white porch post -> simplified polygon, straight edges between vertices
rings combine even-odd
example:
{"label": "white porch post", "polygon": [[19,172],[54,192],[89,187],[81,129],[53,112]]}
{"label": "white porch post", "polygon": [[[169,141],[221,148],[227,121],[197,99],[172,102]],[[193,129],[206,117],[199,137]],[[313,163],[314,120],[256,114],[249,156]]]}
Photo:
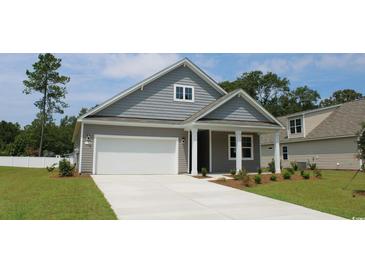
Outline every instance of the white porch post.
{"label": "white porch post", "polygon": [[193,175],[197,175],[198,173],[197,167],[198,157],[198,136],[197,138],[198,129],[194,128],[192,130],[191,128],[192,138],[192,165],[191,174]]}
{"label": "white porch post", "polygon": [[236,148],[236,172],[239,172],[237,171],[242,170],[242,132],[238,130],[236,132],[235,130]]}
{"label": "white porch post", "polygon": [[275,169],[275,173],[279,174],[281,173],[280,164],[280,133],[278,130],[275,134],[274,147],[274,155]]}

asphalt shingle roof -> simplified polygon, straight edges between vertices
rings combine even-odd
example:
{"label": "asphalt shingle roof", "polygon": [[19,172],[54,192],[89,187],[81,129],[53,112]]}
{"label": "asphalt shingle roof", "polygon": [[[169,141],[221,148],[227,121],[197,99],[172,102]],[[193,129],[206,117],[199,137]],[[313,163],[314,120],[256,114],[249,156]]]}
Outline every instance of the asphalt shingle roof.
{"label": "asphalt shingle roof", "polygon": [[[361,128],[361,124],[365,121],[365,99],[361,99],[340,105],[333,110],[333,112],[316,127],[304,137],[288,139],[286,130],[282,130],[280,134],[280,142],[293,142],[316,139],[330,138],[350,136],[355,136]],[[274,134],[266,134],[261,136],[261,144],[272,144],[274,139]],[[287,115],[282,117],[277,118],[285,127],[287,124]],[[294,117],[294,114],[289,115]]]}

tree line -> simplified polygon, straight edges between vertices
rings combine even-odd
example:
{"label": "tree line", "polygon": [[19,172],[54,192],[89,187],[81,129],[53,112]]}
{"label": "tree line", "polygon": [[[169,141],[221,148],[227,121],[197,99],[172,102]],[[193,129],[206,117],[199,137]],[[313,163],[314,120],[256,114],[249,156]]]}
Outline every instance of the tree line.
{"label": "tree line", "polygon": [[235,81],[224,81],[219,83],[222,88],[229,92],[242,87],[250,96],[254,98],[274,116],[282,116],[302,111],[339,104],[359,99],[364,98],[361,92],[356,91],[352,89],[346,89],[334,91],[330,97],[322,100],[318,91],[314,90],[306,85],[304,86],[298,87],[293,90],[290,89],[290,82],[287,78],[278,76],[278,75],[272,72],[264,73],[261,71],[252,71],[241,74]]}
{"label": "tree line", "polygon": [[[40,98],[33,103],[39,111],[32,123],[21,128],[19,124],[5,121],[0,121],[0,155],[27,156],[42,156],[65,155],[73,152],[72,136],[78,116],[63,116],[58,124],[52,119],[55,113],[63,114],[68,105],[65,101],[67,93],[66,86],[70,81],[70,77],[58,74],[62,60],[49,53],[39,54],[38,59],[33,65],[33,69],[25,72],[27,78],[23,82],[24,88],[23,93],[27,95],[34,93],[40,94]],[[328,98],[322,100],[319,93],[307,86],[298,87],[293,90],[290,89],[290,81],[286,78],[271,72],[265,73],[261,71],[243,72],[235,81],[224,81],[218,84],[228,92],[241,88],[254,98],[274,116],[280,116],[307,110],[334,105],[365,97],[360,92],[350,89],[337,90]],[[87,109],[82,107],[79,116],[85,114]]]}

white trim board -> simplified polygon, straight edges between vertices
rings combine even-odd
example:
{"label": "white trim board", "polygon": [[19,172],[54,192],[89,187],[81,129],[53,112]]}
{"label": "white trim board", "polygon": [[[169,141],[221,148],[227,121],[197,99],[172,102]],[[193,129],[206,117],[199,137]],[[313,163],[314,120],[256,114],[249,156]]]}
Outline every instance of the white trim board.
{"label": "white trim board", "polygon": [[84,123],[81,122],[81,131],[80,136],[79,153],[79,164],[78,162],[79,173],[83,172],[82,171],[82,158],[83,148],[82,150],[83,146],[83,137],[84,127]]}

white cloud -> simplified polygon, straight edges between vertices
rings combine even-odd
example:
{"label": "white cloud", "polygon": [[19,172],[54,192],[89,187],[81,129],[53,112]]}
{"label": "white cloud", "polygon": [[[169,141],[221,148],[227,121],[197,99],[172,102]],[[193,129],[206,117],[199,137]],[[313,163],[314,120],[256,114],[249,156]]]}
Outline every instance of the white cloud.
{"label": "white cloud", "polygon": [[315,61],[316,65],[320,68],[329,69],[335,68],[356,69],[365,69],[365,54],[323,54],[325,55],[320,55],[318,59]]}
{"label": "white cloud", "polygon": [[321,69],[326,70],[335,69],[358,70],[365,70],[365,54],[304,54],[304,55],[292,57],[277,57],[268,59],[261,62],[255,61],[251,63],[250,68],[252,70],[256,69],[261,70],[265,72],[274,72],[279,74],[286,73],[284,74],[294,75],[306,69],[311,66]]}
{"label": "white cloud", "polygon": [[105,66],[103,70],[103,74],[108,77],[117,78],[128,78],[139,79],[147,77],[172,64],[182,58],[177,54],[116,54],[114,55],[107,55],[105,62]]}
{"label": "white cloud", "polygon": [[315,58],[311,55],[304,55],[299,57],[285,58],[280,58],[280,57],[268,59],[263,61],[264,62],[259,62],[255,61],[251,63],[250,70],[260,70],[264,72],[274,72],[280,74],[285,73],[289,73],[298,72],[303,70],[314,63]]}

